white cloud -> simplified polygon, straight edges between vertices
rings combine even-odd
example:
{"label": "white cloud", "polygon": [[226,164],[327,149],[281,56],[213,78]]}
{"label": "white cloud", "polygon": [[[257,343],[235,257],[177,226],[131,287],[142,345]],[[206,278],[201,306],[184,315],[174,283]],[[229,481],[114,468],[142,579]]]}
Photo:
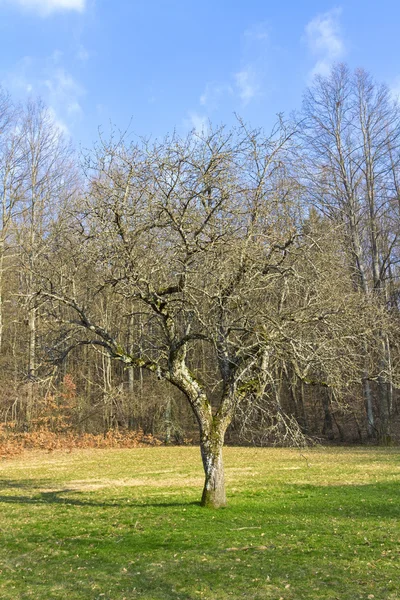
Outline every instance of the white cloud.
{"label": "white cloud", "polygon": [[209,110],[215,110],[219,108],[220,101],[224,96],[233,94],[233,89],[229,84],[221,83],[214,83],[207,83],[206,87],[204,91],[200,97],[200,105],[205,107]]}
{"label": "white cloud", "polygon": [[82,109],[79,103],[78,98],[84,94],[84,90],[63,67],[57,67],[49,73],[50,77],[46,78],[43,82],[48,91],[48,95],[50,104],[64,107],[69,114],[82,114]]}
{"label": "white cloud", "polygon": [[311,77],[318,74],[323,76],[328,74],[333,63],[341,59],[345,53],[345,45],[341,33],[340,21],[341,9],[333,9],[331,11],[318,15],[308,23],[305,29],[305,39],[310,50],[317,60],[310,74]]}
{"label": "white cloud", "polygon": [[30,56],[24,57],[6,77],[4,84],[16,98],[24,99],[28,96],[41,97],[49,108],[53,121],[64,133],[68,134],[70,126],[82,120],[83,110],[80,102],[86,91],[81,85],[66,69],[61,63],[63,56],[62,52],[56,51],[44,61]]}
{"label": "white cloud", "polygon": [[18,94],[32,94],[34,90],[34,85],[31,77],[27,73],[34,61],[32,57],[26,56],[19,61],[14,71],[6,75],[4,79],[4,83],[9,90]]}
{"label": "white cloud", "polygon": [[70,132],[68,127],[65,122],[61,119],[60,119],[55,110],[52,106],[48,108],[48,113],[52,122],[65,136],[70,137]]}
{"label": "white cloud", "polygon": [[67,113],[70,115],[79,115],[79,116],[83,114],[83,111],[81,105],[75,100],[74,100],[67,105]]}
{"label": "white cloud", "polygon": [[259,22],[248,28],[242,33],[240,41],[241,50],[240,55],[240,61],[237,65],[237,71],[226,74],[220,80],[207,82],[204,89],[199,98],[199,112],[192,111],[188,113],[189,117],[184,120],[185,126],[190,127],[199,132],[208,130],[210,117],[215,115],[223,107],[224,113],[228,112],[232,113],[246,106],[254,99],[263,95],[266,81],[266,75],[271,47],[269,28],[266,22]]}
{"label": "white cloud", "polygon": [[87,49],[81,44],[78,49],[76,56],[80,61],[85,62],[90,58],[90,55]]}
{"label": "white cloud", "polygon": [[206,133],[209,128],[209,120],[206,115],[201,115],[196,112],[189,112],[189,119],[186,120],[186,124],[194,131],[199,134]]}
{"label": "white cloud", "polygon": [[239,95],[244,105],[246,105],[259,93],[260,89],[260,85],[255,71],[252,67],[248,67],[240,71],[235,74],[235,82],[238,89]]}
{"label": "white cloud", "polygon": [[242,36],[242,66],[234,75],[235,86],[240,99],[244,107],[248,104],[256,97],[260,95],[265,82],[265,77],[271,54],[271,50],[270,27],[267,22],[258,22],[245,30]]}
{"label": "white cloud", "polygon": [[251,43],[256,42],[260,42],[265,43],[269,38],[269,28],[266,22],[261,22],[257,23],[245,30],[244,34],[244,38],[246,42],[250,42]]}
{"label": "white cloud", "polygon": [[7,0],[9,4],[15,5],[24,9],[35,12],[42,16],[47,16],[58,11],[73,11],[82,12],[85,10],[86,0]]}

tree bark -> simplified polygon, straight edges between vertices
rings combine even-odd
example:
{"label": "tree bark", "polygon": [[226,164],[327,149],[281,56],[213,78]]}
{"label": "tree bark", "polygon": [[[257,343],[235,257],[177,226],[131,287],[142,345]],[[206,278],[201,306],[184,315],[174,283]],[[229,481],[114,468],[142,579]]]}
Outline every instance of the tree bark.
{"label": "tree bark", "polygon": [[0,242],[0,353],[3,345],[3,285],[4,263],[4,240],[2,235]]}
{"label": "tree bark", "polygon": [[324,422],[322,431],[323,435],[327,436],[329,440],[334,440],[333,422],[330,405],[330,400],[327,389],[322,392],[322,403],[324,414]]}
{"label": "tree bark", "polygon": [[202,437],[200,444],[202,461],[205,473],[205,480],[201,502],[201,506],[212,508],[226,507],[226,498],[223,459],[222,458],[223,435],[213,434],[220,438],[215,442],[207,436]]}
{"label": "tree bark", "polygon": [[28,429],[30,428],[34,404],[34,381],[36,377],[36,335],[37,331],[36,326],[36,310],[34,306],[29,308],[28,327],[29,336],[28,345],[28,376],[27,395],[26,418],[26,425]]}
{"label": "tree bark", "polygon": [[367,435],[368,439],[372,439],[375,435],[376,432],[375,427],[375,422],[373,408],[373,404],[371,387],[370,382],[368,379],[368,371],[365,372],[365,377],[363,381],[363,390],[365,406],[367,421]]}

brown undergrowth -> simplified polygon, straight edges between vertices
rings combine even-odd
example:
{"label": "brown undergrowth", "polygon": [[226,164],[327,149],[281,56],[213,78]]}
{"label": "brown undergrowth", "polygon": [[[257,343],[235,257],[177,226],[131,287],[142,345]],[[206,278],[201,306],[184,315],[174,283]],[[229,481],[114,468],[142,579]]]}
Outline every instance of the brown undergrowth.
{"label": "brown undergrowth", "polygon": [[163,443],[160,439],[150,434],[145,434],[142,430],[134,431],[127,431],[111,430],[104,434],[79,434],[71,432],[63,433],[55,433],[44,429],[32,432],[27,432],[21,433],[3,429],[0,427],[0,458],[4,459],[13,457],[19,455],[26,450],[45,450],[49,452],[56,450],[66,450],[71,451],[75,448],[133,448],[149,446],[158,446]]}

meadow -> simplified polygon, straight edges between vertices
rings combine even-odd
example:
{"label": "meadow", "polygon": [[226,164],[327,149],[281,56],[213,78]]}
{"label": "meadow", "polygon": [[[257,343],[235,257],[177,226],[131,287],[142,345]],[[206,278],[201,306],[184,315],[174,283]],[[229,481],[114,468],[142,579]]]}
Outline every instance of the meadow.
{"label": "meadow", "polygon": [[199,504],[203,479],[199,450],[193,447],[156,447],[129,449],[84,449],[52,452],[32,451],[0,463],[0,599],[5,600],[196,600],[246,599],[251,600],[354,600],[359,599],[400,600],[400,451],[396,448],[317,448],[301,451],[290,449],[226,448],[224,453],[229,506],[223,510],[202,509]]}

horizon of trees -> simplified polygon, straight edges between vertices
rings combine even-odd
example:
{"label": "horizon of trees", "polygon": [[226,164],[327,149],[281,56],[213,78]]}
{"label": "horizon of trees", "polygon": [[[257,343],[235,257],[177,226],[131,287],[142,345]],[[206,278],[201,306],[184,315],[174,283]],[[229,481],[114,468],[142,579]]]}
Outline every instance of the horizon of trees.
{"label": "horizon of trees", "polygon": [[168,442],[200,438],[205,466],[211,453],[218,463],[224,438],[240,443],[301,445],[312,440],[389,443],[399,440],[399,337],[400,109],[386,88],[361,69],[352,72],[340,63],[325,77],[317,76],[304,95],[302,110],[290,120],[280,116],[270,135],[239,120],[233,129],[222,128],[154,141],[132,141],[116,133],[108,140],[102,139],[80,163],[40,99],[18,107],[4,90],[0,92],[0,364],[0,421],[4,430],[27,431],[44,428],[59,432],[105,432],[111,429],[140,429],[162,437]]}

